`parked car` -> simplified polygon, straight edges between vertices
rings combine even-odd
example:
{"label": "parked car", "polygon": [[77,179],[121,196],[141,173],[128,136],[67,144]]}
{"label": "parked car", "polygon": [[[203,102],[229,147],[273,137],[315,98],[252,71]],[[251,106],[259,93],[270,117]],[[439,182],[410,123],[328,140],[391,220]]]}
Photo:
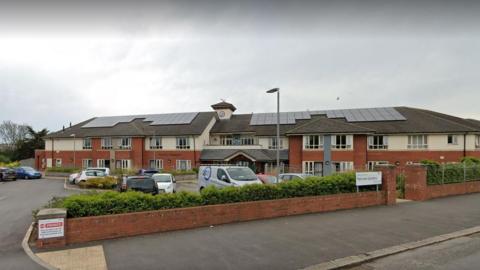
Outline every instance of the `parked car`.
{"label": "parked car", "polygon": [[103,171],[106,176],[109,176],[110,174],[110,169],[105,167],[90,167],[86,168],[87,172],[89,170],[99,171]]}
{"label": "parked car", "polygon": [[263,174],[257,174],[258,179],[264,184],[277,184],[278,182],[277,177],[271,175]]}
{"label": "parked car", "polygon": [[15,181],[17,180],[17,176],[15,170],[8,168],[3,167],[1,168],[0,169],[0,181],[10,180],[11,181]]}
{"label": "parked car", "polygon": [[28,167],[24,166],[26,167],[21,167],[15,168],[15,170],[17,178],[22,179],[38,179],[42,178],[42,174],[38,171],[30,167]]}
{"label": "parked car", "polygon": [[251,169],[247,167],[235,166],[219,166],[213,165],[211,166],[200,166],[199,170],[198,179],[198,187],[200,191],[204,188],[208,186],[213,185],[219,188],[230,186],[241,186],[251,184],[262,184],[262,183]]}
{"label": "parked car", "polygon": [[122,182],[122,184],[120,190],[121,192],[130,190],[137,191],[145,193],[153,194],[154,195],[159,193],[159,191],[158,186],[156,182],[152,177],[142,176],[131,176],[129,177],[125,177]]}
{"label": "parked car", "polygon": [[[109,176],[110,174],[110,170],[109,168],[101,167],[89,167],[84,170],[86,171],[100,171],[104,173],[104,176]],[[77,184],[76,179],[80,177],[83,171],[80,171],[82,172],[72,174],[70,175],[68,180],[70,184]]]}
{"label": "parked car", "polygon": [[140,169],[138,173],[138,175],[143,176],[151,176],[160,172],[156,169]]}
{"label": "parked car", "polygon": [[86,181],[89,179],[94,178],[103,177],[107,176],[104,171],[100,170],[85,170],[81,172],[80,172],[77,177],[74,178],[74,183],[76,184],[80,184],[78,183]]}
{"label": "parked car", "polygon": [[159,194],[160,193],[176,193],[176,182],[175,178],[172,174],[166,173],[156,173],[151,176],[155,181],[157,185]]}
{"label": "parked car", "polygon": [[279,177],[279,182],[281,182],[293,180],[304,180],[309,177],[314,176],[310,174],[291,173],[286,173],[284,174],[280,174]]}

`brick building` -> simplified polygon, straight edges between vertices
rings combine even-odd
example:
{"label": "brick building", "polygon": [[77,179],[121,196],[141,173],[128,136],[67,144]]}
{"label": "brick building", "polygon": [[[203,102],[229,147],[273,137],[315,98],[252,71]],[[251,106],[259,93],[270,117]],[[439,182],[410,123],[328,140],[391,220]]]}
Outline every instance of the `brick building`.
{"label": "brick building", "polygon": [[342,171],[354,169],[368,169],[379,163],[387,163],[399,166],[428,159],[444,162],[458,162],[464,156],[480,156],[480,121],[456,117],[426,110],[406,107],[290,112],[281,113],[280,143],[276,139],[276,115],[271,113],[235,114],[236,107],[226,101],[211,105],[214,111],[205,112],[105,117],[96,117],[45,136],[46,150],[36,150],[36,166],[42,169],[49,167],[77,167],[104,166],[112,168],[159,168],[167,170],[188,170],[202,163],[229,163],[247,165],[260,172],[271,170],[275,163],[276,148],[280,147],[282,164],[291,171],[319,174],[328,174],[332,171]]}

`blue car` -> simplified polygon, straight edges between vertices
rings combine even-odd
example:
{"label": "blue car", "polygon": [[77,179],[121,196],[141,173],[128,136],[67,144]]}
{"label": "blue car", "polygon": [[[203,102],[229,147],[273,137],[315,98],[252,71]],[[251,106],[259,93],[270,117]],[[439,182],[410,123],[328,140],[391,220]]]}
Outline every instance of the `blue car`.
{"label": "blue car", "polygon": [[34,169],[30,167],[19,167],[15,169],[16,175],[18,179],[38,179],[42,178],[42,174]]}

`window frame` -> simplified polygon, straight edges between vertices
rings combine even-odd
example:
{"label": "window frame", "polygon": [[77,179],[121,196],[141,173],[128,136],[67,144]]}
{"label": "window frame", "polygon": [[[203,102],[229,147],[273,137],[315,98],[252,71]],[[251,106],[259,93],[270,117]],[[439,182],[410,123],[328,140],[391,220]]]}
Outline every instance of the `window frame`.
{"label": "window frame", "polygon": [[[343,134],[339,134],[335,135],[332,135],[331,140],[331,147],[332,149],[341,150],[349,150],[353,148],[352,146],[353,144],[353,135]],[[338,142],[340,137],[340,145]],[[344,139],[344,140],[342,139],[343,137]]]}
{"label": "window frame", "polygon": [[85,168],[93,167],[93,160],[88,158],[86,159],[82,159],[82,168],[86,169]]}
{"label": "window frame", "polygon": [[[180,137],[176,137],[176,149],[185,150],[191,149],[190,148],[190,138],[185,136],[178,136]],[[185,140],[185,144],[180,143],[182,142],[180,141]]]}
{"label": "window frame", "polygon": [[408,149],[420,149],[418,150],[424,149],[428,149],[428,135],[424,134],[417,134],[413,135],[408,135],[407,146]]}
{"label": "window frame", "polygon": [[[388,148],[388,136],[386,135],[370,135],[372,136],[368,136],[368,149],[371,150],[387,150]],[[381,139],[381,144],[380,141],[380,137]]]}
{"label": "window frame", "polygon": [[[108,150],[113,149],[113,145],[112,138],[110,137],[102,137],[101,140],[101,149]],[[109,142],[109,144],[106,144],[106,142]]]}
{"label": "window frame", "polygon": [[[191,170],[192,169],[191,164],[191,160],[176,160],[176,170],[185,171]],[[184,169],[180,168],[179,164],[183,163],[181,162],[185,162],[186,166],[186,168]]]}
{"label": "window frame", "polygon": [[480,135],[475,135],[475,147],[476,149],[480,148]]}
{"label": "window frame", "polygon": [[[303,148],[306,150],[310,150],[323,149],[324,145],[324,136],[322,135],[306,135],[302,138],[304,138]],[[315,139],[316,137],[316,141]]]}
{"label": "window frame", "polygon": [[279,148],[280,149],[284,149],[283,145],[284,139],[283,141],[283,137],[280,137],[280,144],[277,143],[277,137],[275,136],[273,137],[269,137],[268,145],[268,149],[271,149],[276,150],[278,146]]}
{"label": "window frame", "polygon": [[450,145],[458,145],[458,135],[453,134],[449,134],[448,136],[447,134],[447,144]]}
{"label": "window frame", "polygon": [[[163,159],[150,159],[149,162],[149,168],[156,169],[163,169]],[[152,164],[153,162],[154,166],[152,168]]]}
{"label": "window frame", "polygon": [[92,139],[88,137],[87,138],[83,138],[82,143],[82,149],[85,150],[91,150],[92,148]]}
{"label": "window frame", "polygon": [[[149,138],[149,149],[153,150],[158,149],[163,149],[162,138],[163,137],[158,136],[154,136]],[[152,142],[155,142],[153,145]]]}
{"label": "window frame", "polygon": [[[61,167],[62,167],[62,159],[60,158],[55,158],[55,167],[58,167],[56,168]],[[74,165],[75,167],[75,164]]]}
{"label": "window frame", "polygon": [[[120,139],[120,143],[119,148],[123,150],[127,150],[132,148],[132,138],[130,137],[121,137]],[[128,142],[128,144],[124,144],[124,142]]]}
{"label": "window frame", "polygon": [[367,168],[369,171],[373,171],[374,167],[378,165],[386,165],[390,164],[389,162],[384,160],[385,161],[368,161],[367,164]]}

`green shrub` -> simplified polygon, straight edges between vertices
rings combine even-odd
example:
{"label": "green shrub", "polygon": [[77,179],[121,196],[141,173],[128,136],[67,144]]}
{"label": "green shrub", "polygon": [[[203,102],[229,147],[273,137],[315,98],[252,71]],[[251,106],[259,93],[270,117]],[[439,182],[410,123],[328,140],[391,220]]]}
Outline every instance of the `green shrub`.
{"label": "green shrub", "polygon": [[117,178],[112,176],[107,176],[109,177],[101,177],[88,179],[87,181],[78,183],[80,184],[78,185],[83,188],[87,188],[108,189],[113,189],[117,187],[118,182]]}
{"label": "green shrub", "polygon": [[47,172],[51,172],[66,173],[73,173],[81,171],[82,170],[78,168],[74,168],[58,167],[51,167],[46,169]]}
{"label": "green shrub", "polygon": [[396,183],[397,197],[401,199],[404,199],[405,197],[405,180],[406,178],[404,174],[398,174],[396,178]]}
{"label": "green shrub", "polygon": [[0,167],[4,167],[13,168],[18,167],[20,166],[20,162],[16,161],[15,162],[11,162],[5,163],[0,162]]}
{"label": "green shrub", "polygon": [[196,193],[181,192],[173,194],[162,194],[154,196],[137,192],[127,192],[123,193],[113,192],[79,194],[70,196],[61,200],[57,207],[67,208],[69,217],[78,217],[114,214],[143,211],[209,205],[277,199],[331,194],[356,192],[355,173],[347,173],[345,174],[336,174],[325,177],[310,177],[305,180],[296,180],[285,182],[275,185],[264,185],[258,184],[239,187],[228,187],[221,189],[211,186],[204,189],[200,194]]}
{"label": "green shrub", "polygon": [[480,165],[480,159],[479,159],[475,157],[470,157],[466,156],[468,157],[463,157],[461,160],[461,162],[466,164],[469,165]]}

